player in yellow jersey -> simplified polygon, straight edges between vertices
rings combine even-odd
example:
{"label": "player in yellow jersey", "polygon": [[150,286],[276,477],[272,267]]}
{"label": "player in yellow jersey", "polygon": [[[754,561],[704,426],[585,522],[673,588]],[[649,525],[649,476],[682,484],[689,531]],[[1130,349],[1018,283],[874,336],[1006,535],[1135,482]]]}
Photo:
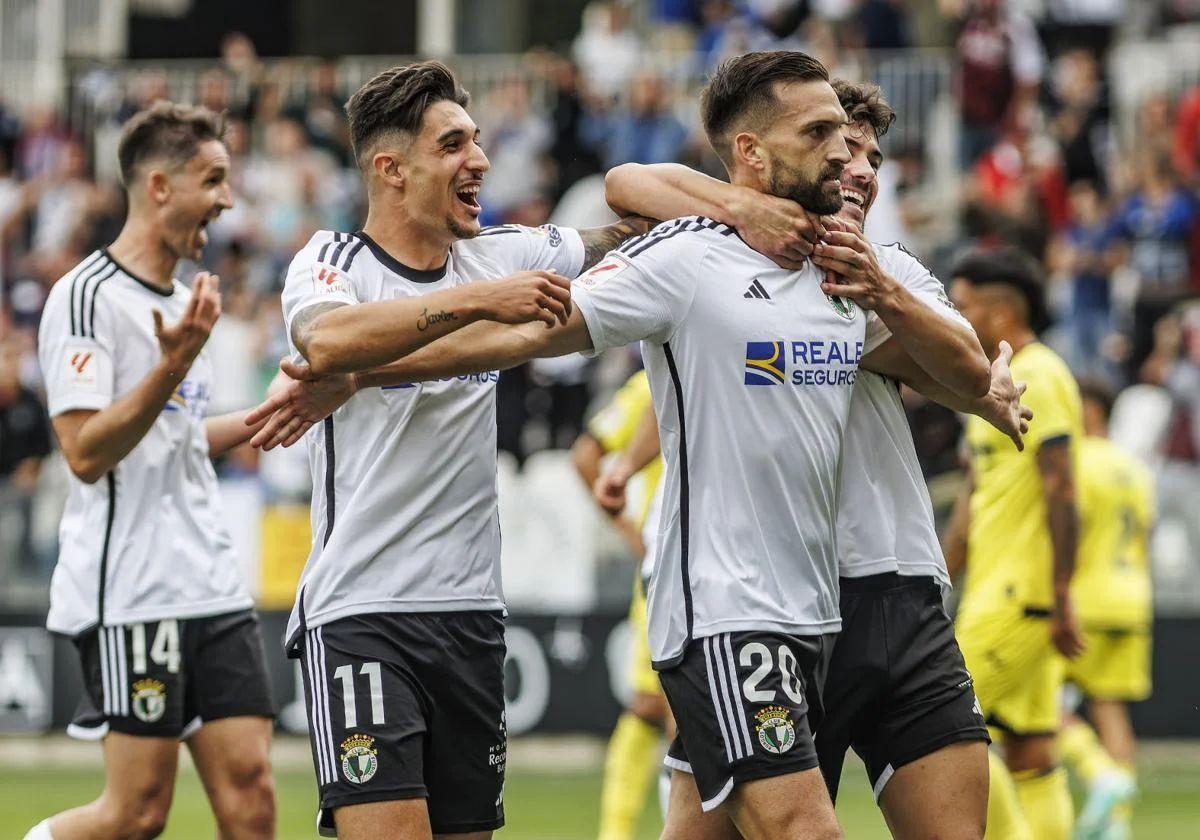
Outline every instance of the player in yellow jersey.
{"label": "player in yellow jersey", "polygon": [[[1044,320],[1041,286],[1031,260],[1013,249],[968,254],[955,266],[950,296],[970,321],[990,358],[1004,339],[1013,346],[1012,377],[1029,385],[1022,401],[1034,411],[1023,451],[1014,450],[1007,437],[979,418],[968,417],[966,431],[971,477],[968,501],[960,500],[946,537],[946,558],[952,572],[965,561],[966,571],[957,623],[957,636],[984,713],[1003,748],[1021,812],[1002,818],[989,808],[988,838],[1031,837],[1037,840],[1068,840],[1074,816],[1065,772],[1059,765],[1055,739],[1059,725],[1059,700],[1065,656],[1076,657],[1083,648],[1069,589],[1074,569],[1078,528],[1075,495],[1075,464],[1083,429],[1079,392],[1067,365],[1038,339],[1034,327]],[[999,767],[992,784],[994,804],[1002,803],[1003,769]]]}
{"label": "player in yellow jersey", "polygon": [[1135,739],[1126,703],[1149,697],[1152,600],[1148,545],[1154,515],[1154,483],[1149,468],[1106,438],[1113,395],[1102,383],[1081,381],[1086,436],[1080,446],[1079,493],[1081,531],[1077,570],[1072,587],[1086,644],[1086,651],[1068,666],[1066,679],[1082,692],[1093,728],[1081,718],[1068,714],[1059,741],[1065,763],[1087,787],[1088,797],[1079,817],[1076,836],[1082,840],[1117,840],[1130,836],[1131,809],[1127,804],[1134,794]]}
{"label": "player in yellow jersey", "polygon": [[[661,762],[661,740],[669,722],[669,711],[656,673],[652,667],[647,635],[645,592],[640,573],[636,574],[629,616],[632,637],[631,668],[633,698],[619,719],[609,743],[601,799],[599,840],[631,840]],[[653,435],[654,451],[657,451],[657,430],[646,372],[638,371],[623,385],[608,405],[598,412],[572,448],[572,459],[582,479],[591,490],[600,476],[602,458],[611,453],[624,453],[649,431]],[[651,508],[662,472],[662,459],[656,456],[636,475],[635,502],[627,518],[621,515],[624,504],[623,495],[618,502],[600,500],[637,556],[641,557],[646,549],[640,533],[651,513]]]}

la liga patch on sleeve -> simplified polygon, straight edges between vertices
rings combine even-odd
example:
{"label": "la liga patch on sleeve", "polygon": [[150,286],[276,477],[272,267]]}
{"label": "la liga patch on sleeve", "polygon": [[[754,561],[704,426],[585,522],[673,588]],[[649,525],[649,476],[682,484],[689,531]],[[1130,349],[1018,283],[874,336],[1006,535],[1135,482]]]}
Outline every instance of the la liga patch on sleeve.
{"label": "la liga patch on sleeve", "polygon": [[63,363],[65,367],[65,379],[71,387],[89,390],[96,390],[98,385],[98,370],[100,363],[95,347],[82,344],[68,344],[65,349]]}
{"label": "la liga patch on sleeve", "polygon": [[611,253],[573,282],[587,288],[595,288],[609,281],[629,268],[629,263],[625,258],[615,253]]}
{"label": "la liga patch on sleeve", "polygon": [[315,293],[319,295],[340,293],[345,294],[350,294],[349,279],[338,269],[325,263],[317,262],[312,265],[312,276]]}

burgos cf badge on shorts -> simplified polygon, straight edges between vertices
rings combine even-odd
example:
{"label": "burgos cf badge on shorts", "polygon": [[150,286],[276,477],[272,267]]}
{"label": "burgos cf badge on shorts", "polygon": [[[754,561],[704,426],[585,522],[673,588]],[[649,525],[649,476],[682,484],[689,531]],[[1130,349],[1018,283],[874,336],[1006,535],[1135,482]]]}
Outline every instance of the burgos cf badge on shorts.
{"label": "burgos cf badge on shorts", "polygon": [[165,711],[166,705],[166,687],[164,683],[151,678],[146,678],[135,681],[132,686],[132,709],[135,716],[140,720],[146,723],[154,723],[161,719]]}
{"label": "burgos cf badge on shorts", "polygon": [[375,774],[378,768],[377,751],[374,747],[374,737],[361,734],[354,734],[341,743],[341,768],[346,779],[353,784],[363,784],[369,781]]}
{"label": "burgos cf badge on shorts", "polygon": [[760,745],[768,752],[774,754],[782,754],[788,752],[794,745],[796,740],[795,729],[791,718],[791,711],[785,707],[775,706],[768,706],[755,713],[755,727]]}
{"label": "burgos cf badge on shorts", "polygon": [[767,342],[746,342],[745,377],[744,381],[746,385],[779,385],[785,383],[786,365],[784,353],[784,341],[771,341]]}

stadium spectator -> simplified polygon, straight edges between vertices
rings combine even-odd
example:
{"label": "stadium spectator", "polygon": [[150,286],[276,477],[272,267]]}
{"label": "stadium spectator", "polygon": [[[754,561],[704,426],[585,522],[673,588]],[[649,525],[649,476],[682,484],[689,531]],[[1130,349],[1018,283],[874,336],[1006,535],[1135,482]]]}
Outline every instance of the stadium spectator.
{"label": "stadium spectator", "polygon": [[605,167],[610,168],[626,162],[656,163],[677,161],[688,135],[688,131],[671,111],[667,92],[661,77],[651,73],[640,73],[633,79],[629,104],[613,113],[596,115],[588,125],[588,135],[601,150]]}
{"label": "stadium spectator", "polygon": [[603,99],[611,99],[623,91],[643,60],[644,53],[639,38],[627,25],[627,12],[621,3],[596,1],[588,5],[584,11],[581,30],[572,47],[572,57],[581,69],[593,93]]}
{"label": "stadium spectator", "polygon": [[[0,545],[0,564],[8,558],[27,561],[34,556],[29,536],[33,497],[43,461],[51,452],[49,421],[39,395],[21,381],[22,349],[17,334],[0,339],[0,519],[4,524],[5,535]],[[0,576],[9,582],[12,570],[0,567]]]}
{"label": "stadium spectator", "polygon": [[1110,142],[1109,107],[1101,70],[1095,56],[1087,50],[1079,49],[1064,54],[1055,63],[1052,84],[1053,109],[1050,130],[1061,147],[1065,176],[1070,183],[1084,178],[1103,186],[1106,180],[1104,164]]}
{"label": "stadium spectator", "polygon": [[963,165],[969,165],[998,140],[1005,126],[1029,104],[1035,102],[1044,72],[1045,60],[1044,50],[1031,21],[1006,0],[940,0],[944,12],[959,16],[961,20],[956,46],[959,62],[958,88],[962,123],[962,141],[961,158]]}
{"label": "stadium spectator", "polygon": [[1179,104],[1173,135],[1173,158],[1174,164],[1182,180],[1187,183],[1195,184],[1200,173],[1200,85],[1189,90],[1182,98]]}

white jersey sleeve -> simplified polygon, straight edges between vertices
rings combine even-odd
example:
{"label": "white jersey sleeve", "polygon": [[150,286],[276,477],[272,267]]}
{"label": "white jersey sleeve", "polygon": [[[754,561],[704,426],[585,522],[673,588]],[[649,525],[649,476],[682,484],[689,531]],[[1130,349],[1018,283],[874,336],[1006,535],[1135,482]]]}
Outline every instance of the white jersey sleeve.
{"label": "white jersey sleeve", "polygon": [[312,306],[325,303],[354,304],[371,299],[361,281],[349,269],[354,253],[362,244],[349,234],[329,231],[318,231],[294,258],[289,266],[282,293],[282,306],[285,325],[290,337],[292,321],[298,313]]}
{"label": "white jersey sleeve", "polygon": [[97,294],[99,287],[112,272],[103,268],[108,262],[100,258],[95,271],[89,271],[87,260],[76,271],[60,280],[52,289],[44,308],[38,334],[38,353],[48,398],[48,410],[51,417],[73,410],[101,410],[113,402],[116,382],[115,364],[117,353],[114,324],[107,296]]}
{"label": "white jersey sleeve", "polygon": [[505,274],[534,270],[551,270],[570,278],[578,276],[583,269],[584,247],[580,233],[574,229],[548,224],[536,228],[511,224],[484,228],[473,242],[481,246],[486,244],[488,255],[498,262]]}
{"label": "white jersey sleeve", "polygon": [[[952,303],[943,285],[924,264],[898,243],[889,245],[874,245],[880,265],[920,301],[948,320],[972,330],[971,325]],[[866,352],[870,352],[892,336],[892,332],[876,315],[873,321],[869,320]]]}
{"label": "white jersey sleeve", "polygon": [[578,306],[589,331],[595,353],[641,340],[663,343],[669,340],[692,306],[707,248],[698,252],[696,238],[673,236],[666,224],[645,235],[631,240],[607,255],[596,265],[576,280],[572,287],[572,301]]}

